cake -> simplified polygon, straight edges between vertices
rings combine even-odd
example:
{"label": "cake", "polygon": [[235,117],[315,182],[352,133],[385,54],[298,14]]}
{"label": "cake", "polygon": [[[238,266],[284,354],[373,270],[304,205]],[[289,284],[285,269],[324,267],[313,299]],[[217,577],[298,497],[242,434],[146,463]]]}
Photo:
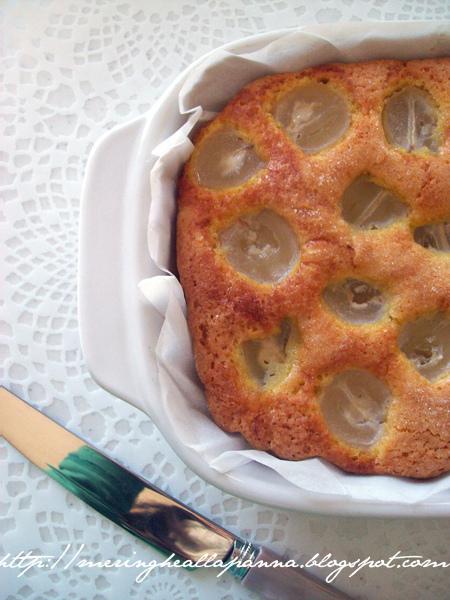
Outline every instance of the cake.
{"label": "cake", "polygon": [[213,419],[224,431],[241,433],[251,446],[292,461],[318,456],[348,471],[426,478],[450,471],[450,58],[407,61],[388,60],[319,66],[297,73],[275,74],[256,80],[241,90],[213,120],[199,130],[194,138],[194,149],[178,181],[177,266],[186,299],[196,365]]}

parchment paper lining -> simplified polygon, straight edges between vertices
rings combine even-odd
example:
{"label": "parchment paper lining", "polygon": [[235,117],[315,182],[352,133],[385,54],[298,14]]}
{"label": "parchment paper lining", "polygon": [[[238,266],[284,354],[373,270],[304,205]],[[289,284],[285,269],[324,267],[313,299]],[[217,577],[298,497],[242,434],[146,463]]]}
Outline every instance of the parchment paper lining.
{"label": "parchment paper lining", "polygon": [[413,504],[422,502],[441,492],[450,491],[450,474],[427,482],[383,476],[359,476],[348,474],[320,459],[310,459],[302,461],[284,461],[264,452],[251,449],[240,435],[226,433],[216,426],[209,415],[203,391],[195,371],[191,342],[185,316],[186,310],[182,288],[172,272],[175,264],[174,249],[175,194],[178,172],[193,150],[189,135],[198,122],[212,118],[240,88],[256,78],[275,72],[295,71],[319,64],[338,61],[351,62],[381,58],[411,59],[450,55],[450,24],[446,22],[375,23],[365,24],[336,24],[320,28],[320,35],[315,28],[280,32],[269,44],[236,44],[235,50],[218,50],[204,59],[184,80],[178,96],[178,112],[186,117],[185,124],[155,149],[156,162],[151,171],[151,200],[148,228],[148,246],[151,259],[166,274],[141,281],[138,287],[163,318],[156,353],[160,396],[146,399],[147,405],[169,422],[173,431],[182,443],[201,455],[212,469],[229,474],[246,464],[250,487],[253,475],[261,483],[261,465],[273,470],[285,481],[308,493],[335,495],[364,501]]}

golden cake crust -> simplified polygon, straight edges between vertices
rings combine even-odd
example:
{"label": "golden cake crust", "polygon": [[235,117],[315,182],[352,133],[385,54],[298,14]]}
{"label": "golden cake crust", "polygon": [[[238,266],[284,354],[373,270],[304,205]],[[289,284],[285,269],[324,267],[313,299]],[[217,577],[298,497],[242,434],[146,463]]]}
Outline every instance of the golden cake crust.
{"label": "golden cake crust", "polygon": [[[178,191],[177,264],[186,299],[197,370],[205,388],[210,412],[218,425],[229,432],[240,432],[252,446],[288,460],[320,456],[351,472],[383,473],[424,478],[450,471],[450,377],[431,382],[420,374],[397,347],[401,326],[427,313],[441,311],[450,314],[450,255],[429,251],[413,241],[412,228],[422,224],[450,219],[450,58],[404,62],[391,60],[352,64],[332,64],[293,73],[269,76],[253,82],[238,93],[217,117],[196,135],[195,149],[180,178]],[[284,217],[298,236],[302,257],[290,275],[275,285],[260,284],[234,270],[219,249],[218,232],[240,215],[268,207]],[[387,385],[393,397],[381,440],[368,450],[352,447],[337,439],[328,429],[317,401],[321,390],[334,375],[351,368],[367,369]],[[342,140],[316,154],[307,154],[291,141],[270,113],[277,97],[305,80],[324,82],[344,95],[351,106],[351,125]],[[381,116],[386,98],[407,83],[427,89],[438,107],[441,142],[439,152],[420,151],[409,153],[386,142]],[[228,124],[247,137],[268,164],[244,185],[227,189],[209,189],[200,185],[195,172],[195,157],[208,135]],[[296,323],[301,337],[289,377],[278,387],[268,391],[251,384],[235,351],[250,336],[272,334],[286,316]],[[341,217],[341,202],[344,191],[361,173],[368,173],[379,183],[394,191],[409,208],[408,218],[381,230],[356,233]],[[385,316],[372,324],[354,326],[341,320],[326,307],[321,296],[326,285],[337,278],[358,277],[375,281],[389,293],[390,304]]]}

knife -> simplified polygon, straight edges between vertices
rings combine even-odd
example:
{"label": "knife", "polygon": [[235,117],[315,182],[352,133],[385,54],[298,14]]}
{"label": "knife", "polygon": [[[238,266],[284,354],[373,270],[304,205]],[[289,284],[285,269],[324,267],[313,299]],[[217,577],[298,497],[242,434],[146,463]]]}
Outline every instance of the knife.
{"label": "knife", "polygon": [[55,422],[4,388],[0,386],[0,435],[27,458],[68,490],[80,498],[100,513],[128,531],[173,558],[193,563],[205,561],[205,556],[220,562],[246,587],[271,600],[351,600],[348,596],[298,567],[257,566],[259,560],[267,564],[286,559],[263,547],[247,542],[211,521],[125,468]]}

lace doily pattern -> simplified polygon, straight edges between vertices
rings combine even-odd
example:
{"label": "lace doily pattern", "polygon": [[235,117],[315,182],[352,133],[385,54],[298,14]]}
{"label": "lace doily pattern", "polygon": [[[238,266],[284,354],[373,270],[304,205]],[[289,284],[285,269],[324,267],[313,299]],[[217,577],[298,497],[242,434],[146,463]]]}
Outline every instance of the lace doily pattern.
{"label": "lace doily pattern", "polygon": [[[181,70],[202,54],[228,41],[270,29],[310,23],[372,19],[391,20],[450,18],[450,8],[446,2],[394,0],[297,2],[260,0],[134,1],[109,0],[44,0],[31,3],[5,3],[0,9],[1,35],[1,121],[0,182],[3,190],[0,211],[2,285],[0,289],[0,378],[4,385],[185,502],[234,531],[301,560],[318,553],[348,560],[368,556],[386,558],[398,550],[444,561],[448,549],[449,523],[437,520],[373,520],[312,516],[273,510],[228,495],[202,481],[179,461],[147,416],[99,388],[89,376],[80,348],[77,319],[76,278],[80,191],[87,157],[96,138],[117,124],[146,112],[154,101]],[[2,440],[0,444],[0,557],[23,550],[57,557],[69,542],[72,554],[84,543],[80,558],[100,559],[136,557],[146,561],[162,559],[160,554],[104,519],[49,479]],[[32,569],[18,579],[16,570],[0,568],[1,595],[8,600],[55,598],[102,600],[113,597],[201,600],[208,598],[224,600],[255,598],[227,576],[216,578],[212,571],[155,570],[139,585],[135,569],[74,568]],[[344,573],[336,582],[357,598],[447,598],[445,569],[365,569],[349,580]]]}

